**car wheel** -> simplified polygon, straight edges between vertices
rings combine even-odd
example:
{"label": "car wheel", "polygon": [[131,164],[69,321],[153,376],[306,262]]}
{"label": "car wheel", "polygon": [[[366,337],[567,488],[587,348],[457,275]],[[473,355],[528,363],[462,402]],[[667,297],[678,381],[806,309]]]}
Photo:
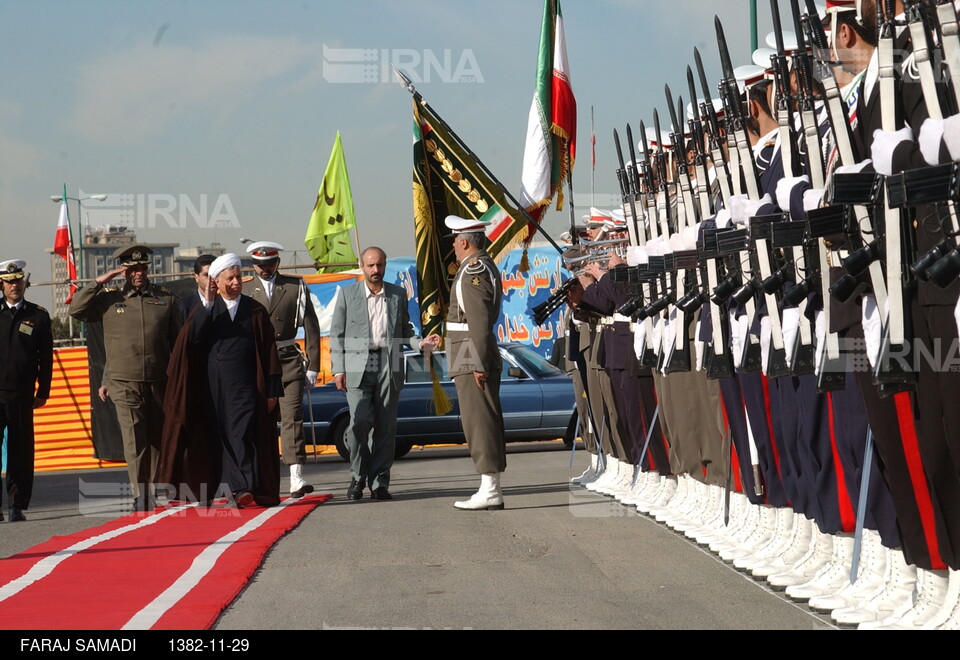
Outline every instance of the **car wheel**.
{"label": "car wheel", "polygon": [[577,437],[577,424],[578,416],[576,410],[572,416],[566,433],[563,439],[564,445],[566,449],[572,449]]}
{"label": "car wheel", "polygon": [[333,444],[334,444],[340,457],[346,462],[350,462],[350,453],[345,442],[345,434],[347,426],[349,422],[349,415],[344,415],[337,420],[331,431]]}
{"label": "car wheel", "polygon": [[413,443],[409,442],[405,442],[397,441],[395,444],[395,459],[399,459],[403,457],[409,453],[412,449]]}

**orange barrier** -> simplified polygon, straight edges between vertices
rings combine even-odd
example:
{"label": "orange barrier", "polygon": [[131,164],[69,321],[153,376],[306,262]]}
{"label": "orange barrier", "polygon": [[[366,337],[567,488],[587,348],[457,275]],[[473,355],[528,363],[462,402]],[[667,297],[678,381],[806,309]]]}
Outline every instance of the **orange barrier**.
{"label": "orange barrier", "polygon": [[35,470],[42,471],[124,466],[123,462],[103,461],[94,457],[90,416],[90,395],[87,352],[85,347],[55,349],[54,354],[54,366],[50,398],[43,407],[35,411]]}

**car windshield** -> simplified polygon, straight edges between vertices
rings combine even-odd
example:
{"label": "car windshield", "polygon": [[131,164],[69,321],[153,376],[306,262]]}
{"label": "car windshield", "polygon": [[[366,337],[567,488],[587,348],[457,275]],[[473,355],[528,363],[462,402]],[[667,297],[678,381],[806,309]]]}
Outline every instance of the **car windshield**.
{"label": "car windshield", "polygon": [[536,377],[544,377],[561,375],[564,373],[552,365],[536,352],[528,347],[524,346],[510,346],[508,350],[510,354],[519,364]]}
{"label": "car windshield", "polygon": [[[406,383],[428,383],[432,381],[428,366],[422,354],[412,354],[407,356],[406,361]],[[434,367],[439,381],[448,381],[446,355],[442,353],[435,353],[433,356]]]}

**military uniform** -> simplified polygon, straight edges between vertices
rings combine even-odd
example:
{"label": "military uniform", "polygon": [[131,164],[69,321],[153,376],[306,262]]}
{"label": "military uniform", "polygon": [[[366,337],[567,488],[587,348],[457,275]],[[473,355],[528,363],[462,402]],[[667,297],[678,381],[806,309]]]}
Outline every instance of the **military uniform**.
{"label": "military uniform", "polygon": [[[76,293],[69,309],[71,316],[84,322],[100,322],[103,327],[106,362],[103,384],[114,403],[121,432],[128,473],[135,497],[146,496],[141,491],[141,484],[153,483],[158,459],[163,418],[162,411],[167,368],[171,352],[182,322],[176,303],[176,296],[165,288],[149,282],[138,290],[129,284],[108,286],[93,282]],[[138,251],[131,247],[116,255],[118,259],[131,258],[143,264],[142,256],[149,248]]]}
{"label": "military uniform", "polygon": [[[320,362],[319,351],[319,322],[308,291],[302,279],[277,273],[274,277],[272,294],[268,297],[262,280],[256,276],[250,281],[244,283],[242,292],[268,308],[283,372],[282,376],[284,392],[279,401],[281,428],[282,458],[287,465],[302,464],[306,462],[302,401],[304,389],[304,381],[307,370],[318,371]],[[307,365],[295,339],[299,326],[304,328]]]}
{"label": "military uniform", "polygon": [[[22,510],[28,508],[32,492],[34,469],[34,437],[33,414],[35,399],[49,399],[52,374],[53,348],[50,317],[44,308],[22,299],[15,305],[0,295],[0,434],[7,429],[6,488],[12,521],[24,520]],[[0,264],[0,278],[9,281],[23,278],[21,261]]]}
{"label": "military uniform", "polygon": [[[449,309],[446,324],[448,365],[449,373],[455,382],[464,432],[477,472],[483,474],[504,472],[506,465],[506,453],[503,417],[499,395],[501,363],[497,342],[492,330],[499,317],[502,291],[499,271],[485,250],[480,250],[462,263],[452,284]],[[486,372],[487,376],[485,389],[481,390],[474,382],[474,371]]]}

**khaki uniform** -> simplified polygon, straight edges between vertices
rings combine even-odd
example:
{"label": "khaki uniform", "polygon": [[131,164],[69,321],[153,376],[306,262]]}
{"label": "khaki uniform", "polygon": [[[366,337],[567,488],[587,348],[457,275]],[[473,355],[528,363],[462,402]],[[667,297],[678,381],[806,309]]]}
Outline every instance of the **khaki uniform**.
{"label": "khaki uniform", "polygon": [[69,309],[71,315],[80,321],[102,323],[106,361],[103,381],[115,406],[122,437],[128,473],[135,497],[140,495],[139,484],[152,483],[158,458],[163,421],[162,408],[169,357],[182,323],[173,292],[148,282],[141,291],[126,287],[91,284],[76,292]]}
{"label": "khaki uniform", "polygon": [[[450,302],[446,325],[446,346],[449,373],[453,378],[456,387],[463,429],[477,472],[481,474],[502,473],[506,466],[506,454],[503,418],[499,395],[501,360],[493,328],[499,318],[502,293],[500,274],[492,260],[483,249],[462,262],[451,288]],[[488,378],[484,391],[477,387],[473,375],[475,371],[486,372]]]}
{"label": "khaki uniform", "polygon": [[[306,370],[319,371],[320,360],[319,353],[320,332],[318,319],[308,291],[302,279],[276,273],[272,293],[269,299],[259,277],[255,276],[243,284],[243,292],[267,308],[273,328],[282,368],[283,394],[278,403],[281,426],[282,457],[286,465],[304,464],[306,460],[302,402],[305,384],[304,379]],[[295,340],[299,327],[304,327],[307,367]]]}

